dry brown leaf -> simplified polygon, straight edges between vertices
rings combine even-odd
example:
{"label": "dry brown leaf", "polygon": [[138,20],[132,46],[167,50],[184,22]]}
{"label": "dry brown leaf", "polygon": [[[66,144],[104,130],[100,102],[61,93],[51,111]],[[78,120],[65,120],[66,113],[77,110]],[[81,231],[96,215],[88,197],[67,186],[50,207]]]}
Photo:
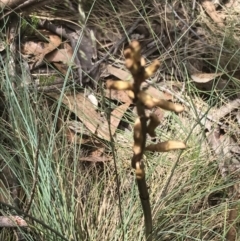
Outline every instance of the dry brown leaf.
{"label": "dry brown leaf", "polygon": [[99,157],[103,155],[105,151],[105,147],[104,144],[100,143],[99,144],[95,146],[97,147],[93,149],[95,150],[91,151],[90,156],[97,157]]}
{"label": "dry brown leaf", "polygon": [[12,8],[21,4],[25,2],[27,0],[0,0],[0,8],[6,8],[4,7]]}
{"label": "dry brown leaf", "polygon": [[[219,158],[220,162],[219,163],[219,169],[223,178],[226,178],[227,175],[235,173],[239,171],[239,167],[240,163],[237,159],[238,155],[239,157],[240,149],[239,144],[235,142],[233,138],[230,135],[226,134],[222,134],[220,129],[219,127],[211,131],[212,132],[207,135],[208,142],[211,148]],[[238,190],[239,196],[240,194],[240,190]]]}
{"label": "dry brown leaf", "polygon": [[132,77],[130,73],[126,71],[120,69],[112,66],[113,65],[108,65],[107,68],[108,73],[118,78],[118,79],[127,80],[132,80]]}
{"label": "dry brown leaf", "polygon": [[111,99],[114,100],[118,100],[119,102],[128,103],[130,103],[128,104],[132,103],[132,100],[131,99],[125,91],[121,91],[113,90],[106,89],[105,91],[105,95],[106,97]]}
{"label": "dry brown leaf", "polygon": [[79,158],[79,161],[94,162],[103,162],[110,161],[110,159],[105,153],[105,148],[104,144],[99,142],[100,143],[95,143],[94,146],[93,150],[92,150],[85,155],[87,156],[83,156]]}
{"label": "dry brown leaf", "polygon": [[217,77],[221,76],[224,73],[196,73],[192,75],[191,74],[191,78],[194,82],[199,83],[206,83],[216,78]]}
{"label": "dry brown leaf", "polygon": [[78,159],[79,161],[88,162],[106,162],[111,160],[111,159],[105,156],[87,156],[85,157],[81,157]]}
{"label": "dry brown leaf", "polygon": [[[78,117],[90,132],[94,134],[100,138],[107,140],[110,140],[109,136],[108,131],[100,130],[99,128],[102,124],[102,123],[107,121],[102,119],[104,118],[96,111],[94,106],[91,102],[84,94],[85,93],[79,93],[74,96],[70,95],[64,95],[62,101],[69,109],[71,111],[77,115]],[[56,93],[52,93],[48,95],[58,100],[60,95],[60,94]]]}
{"label": "dry brown leaf", "polygon": [[[122,117],[128,108],[129,107],[129,103],[126,103],[119,106],[112,111],[111,114],[110,122],[111,134],[114,135],[116,130],[118,126],[120,121],[121,121]],[[101,125],[100,125],[97,131],[97,132],[101,131],[103,133],[110,133],[109,132],[108,122],[106,121]],[[102,139],[109,140],[110,140],[110,138],[109,134],[107,135],[109,136],[104,136],[106,137]]]}
{"label": "dry brown leaf", "polygon": [[239,12],[240,8],[240,2],[237,0],[228,0],[230,1],[225,1],[225,6],[226,8],[230,8],[234,9],[235,12]]}
{"label": "dry brown leaf", "polygon": [[169,100],[173,100],[173,96],[171,94],[167,93],[165,93],[159,90],[152,86],[149,86],[146,91],[146,93],[147,93],[153,97],[159,99]]}
{"label": "dry brown leaf", "polygon": [[[63,100],[62,101],[69,109],[71,111],[77,115],[78,117],[90,132],[100,138],[105,140],[110,141],[110,137],[109,133],[108,124],[107,120],[103,117],[97,112],[94,106],[90,101],[84,94],[85,93],[78,93],[75,97],[71,95],[67,95],[63,96]],[[113,136],[115,132],[123,115],[129,106],[129,102],[118,107],[112,111],[111,116],[111,130]],[[58,100],[60,95],[56,93],[52,93],[48,95]]]}
{"label": "dry brown leaf", "polygon": [[32,55],[37,56],[41,55],[44,51],[45,47],[46,47],[47,43],[37,42],[31,41],[27,41],[29,42],[26,42],[22,45],[21,52],[26,55]]}
{"label": "dry brown leaf", "polygon": [[75,132],[69,128],[66,128],[64,118],[64,114],[62,110],[63,109],[60,109],[58,114],[57,125],[58,130],[63,130],[64,134],[64,135],[66,138],[69,144],[70,143],[76,143],[76,132]]}
{"label": "dry brown leaf", "polygon": [[38,31],[50,42],[45,42],[37,41],[39,42],[29,41],[25,42],[21,47],[21,52],[24,54],[29,55],[33,55],[34,57],[33,62],[36,62],[31,67],[39,65],[43,60],[46,55],[51,52],[58,47],[61,43],[62,42],[60,37],[51,33],[51,32],[44,30],[40,30],[42,31]]}
{"label": "dry brown leaf", "polygon": [[52,64],[56,67],[56,69],[60,70],[58,71],[60,72],[64,75],[66,75],[67,74],[68,66],[63,63],[59,62],[58,63],[56,62]]}
{"label": "dry brown leaf", "polygon": [[213,1],[209,0],[204,0],[203,2],[202,0],[202,5],[205,10],[207,13],[211,18],[219,27],[223,27],[225,26],[224,21],[225,16],[221,13],[217,12]]}
{"label": "dry brown leaf", "polygon": [[62,42],[60,37],[51,33],[51,32],[42,30],[40,33],[45,36],[46,40],[47,38],[49,42],[40,42],[28,41],[23,44],[21,50],[23,54],[29,54],[36,56],[42,55],[44,56],[52,51],[58,47],[61,43]]}
{"label": "dry brown leaf", "polygon": [[[71,121],[67,121],[67,123],[65,133],[67,139],[69,143],[74,143],[82,145],[83,144],[89,144],[94,142],[94,140],[91,136],[91,132],[89,132],[87,128],[84,126],[82,122],[75,120],[76,121],[72,120]],[[80,134],[80,135],[77,134],[81,133]]]}
{"label": "dry brown leaf", "polygon": [[218,121],[227,115],[235,109],[239,109],[240,107],[240,99],[236,99],[236,100],[231,101],[225,105],[224,105],[219,108],[214,108],[216,107],[211,108],[211,110],[209,112],[210,115],[214,116],[214,119]]}
{"label": "dry brown leaf", "polygon": [[[73,53],[72,47],[67,43],[63,43],[62,47],[57,49],[56,49],[50,53],[45,56],[45,59],[49,62],[61,62],[65,64],[71,65],[74,64],[74,59],[72,59]],[[72,64],[71,62],[72,60]]]}

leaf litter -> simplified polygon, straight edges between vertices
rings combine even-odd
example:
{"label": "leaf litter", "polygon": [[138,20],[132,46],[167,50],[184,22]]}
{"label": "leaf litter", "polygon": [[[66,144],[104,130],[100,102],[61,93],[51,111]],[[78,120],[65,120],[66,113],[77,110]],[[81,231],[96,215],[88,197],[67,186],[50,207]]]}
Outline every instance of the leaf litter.
{"label": "leaf litter", "polygon": [[[160,69],[147,85],[147,93],[153,97],[186,104],[183,100],[187,102],[186,113],[179,117],[186,126],[189,121],[195,122],[194,118],[203,124],[205,119],[209,120],[205,124],[206,138],[216,158],[222,159],[218,163],[220,172],[223,178],[230,176],[234,180],[238,180],[239,164],[239,75],[239,50],[238,12],[234,15],[240,7],[239,1],[213,1],[205,0],[200,2],[193,1],[195,5],[174,1],[164,4],[154,1],[150,8],[153,13],[149,17],[149,25],[142,19],[129,36],[130,40],[137,39],[141,42],[143,53],[150,61],[156,57],[162,61]],[[106,65],[102,65],[101,71],[108,73],[100,78],[101,74],[88,71],[96,65],[95,59],[96,55],[92,53],[92,58],[86,60],[88,49],[81,46],[82,53],[77,62],[75,53],[78,43],[74,47],[74,42],[43,27],[48,25],[37,26],[33,34],[29,34],[28,38],[22,41],[19,50],[25,61],[29,66],[30,71],[39,70],[38,76],[32,74],[33,84],[44,88],[45,82],[36,81],[50,75],[50,64],[53,64],[54,76],[51,86],[61,79],[64,83],[64,77],[72,66],[74,71],[69,77],[67,85],[71,90],[72,86],[84,84],[84,88],[92,88],[96,97],[101,96],[98,83],[105,82],[111,78],[131,81],[131,76],[123,64],[122,51],[125,46],[115,44],[125,36],[115,15],[110,20],[105,8],[97,2],[90,15],[88,28],[93,31],[97,40],[98,60],[108,55],[105,51],[115,46],[113,54],[105,59]],[[106,114],[97,109],[82,91],[82,86],[75,96],[70,92],[63,95],[62,103],[69,111],[77,116],[77,120],[71,120],[67,122],[68,130],[67,134],[69,142],[90,143],[96,146],[84,157],[80,157],[79,161],[108,162],[112,158],[106,154],[106,149],[99,139],[109,142],[111,139]],[[118,129],[124,129],[122,121],[128,111],[133,109],[131,99],[126,91],[104,90],[105,96],[117,106],[111,110],[110,128],[113,136],[117,139]],[[72,21],[76,26],[76,36],[80,38],[78,22],[79,16],[74,14],[66,16],[60,3],[54,3],[57,10],[55,14],[47,8],[37,9],[29,8],[37,19],[47,18],[57,26],[73,30]],[[136,6],[142,5],[137,1],[133,4],[127,5],[123,3],[118,5],[119,16],[122,16],[122,23],[127,30],[134,25],[135,18],[140,18]],[[187,83],[190,78],[192,86],[183,87],[183,93],[178,89],[171,88],[178,83]],[[95,81],[86,80],[81,83],[79,75],[80,71],[88,74]],[[162,109],[157,108],[155,111],[163,123],[167,117]],[[53,90],[47,94],[59,102],[60,96],[59,92]],[[198,99],[199,104],[192,108],[196,102],[194,90],[198,93],[197,87],[203,92]],[[168,93],[160,89],[168,80],[171,84],[167,86]],[[240,189],[234,183],[233,187],[235,194],[240,195]],[[7,46],[1,43],[1,55]],[[233,241],[236,235],[229,231],[229,235]],[[215,104],[210,104],[212,96],[217,100]],[[172,127],[162,126],[163,128],[173,131]],[[202,106],[210,111],[201,112]],[[85,140],[78,134],[83,134],[84,129]],[[64,84],[57,85],[58,91]],[[230,214],[229,224],[233,222]],[[90,35],[88,31],[86,35],[88,39]],[[131,130],[131,124],[126,127]],[[237,23],[233,29],[233,22]],[[186,90],[191,87],[191,92]],[[155,144],[149,144],[150,148]],[[22,11],[18,7],[17,11]],[[131,18],[128,13],[132,13]],[[75,35],[71,35],[74,40]],[[30,40],[33,36],[35,40]],[[124,44],[128,44],[125,39]],[[192,103],[187,100],[192,99]]]}

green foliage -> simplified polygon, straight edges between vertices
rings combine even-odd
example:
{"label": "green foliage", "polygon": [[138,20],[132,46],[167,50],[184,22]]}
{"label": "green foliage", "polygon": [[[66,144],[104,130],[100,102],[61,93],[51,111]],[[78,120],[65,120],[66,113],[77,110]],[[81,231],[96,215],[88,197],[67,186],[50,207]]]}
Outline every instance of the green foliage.
{"label": "green foliage", "polygon": [[23,18],[21,20],[21,27],[19,28],[22,30],[20,31],[25,33],[25,35],[32,35],[35,31],[37,27],[39,22],[39,18],[37,18],[37,17],[33,15],[33,17],[32,15],[29,21]]}

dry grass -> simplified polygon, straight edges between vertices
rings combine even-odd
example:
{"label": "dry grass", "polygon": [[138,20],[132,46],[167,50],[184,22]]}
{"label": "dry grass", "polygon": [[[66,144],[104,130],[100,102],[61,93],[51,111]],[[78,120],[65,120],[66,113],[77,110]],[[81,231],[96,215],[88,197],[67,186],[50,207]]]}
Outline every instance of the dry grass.
{"label": "dry grass", "polygon": [[[165,3],[157,1],[144,5],[145,9],[140,15],[138,8],[144,3],[140,1],[93,1],[93,5],[86,5],[90,13],[87,23],[98,30],[100,55],[104,55],[114,43],[139,17],[143,18],[138,27],[138,34],[146,35],[140,41],[149,62],[156,57],[162,62],[161,69],[152,80],[154,84],[168,88],[177,95],[179,89],[184,88],[181,98],[190,106],[184,114],[177,115],[165,113],[165,117],[158,131],[159,139],[164,140],[174,139],[187,140],[188,147],[185,151],[159,154],[146,153],[146,172],[152,208],[154,229],[154,240],[190,240],[225,240],[229,225],[227,221],[229,211],[238,200],[232,202],[227,190],[234,182],[229,179],[224,180],[219,173],[218,165],[222,158],[213,154],[206,139],[205,128],[203,122],[196,113],[197,108],[207,113],[210,108],[220,106],[228,100],[239,95],[239,81],[238,77],[239,65],[239,10],[232,9],[225,12],[226,16],[226,29],[220,29],[203,10],[198,1],[196,8],[192,11],[192,1],[169,1]],[[130,168],[132,133],[126,131],[116,136],[116,146],[117,165],[120,181],[120,189],[123,223],[120,220],[115,171],[113,162],[101,163],[81,163],[78,158],[84,155],[80,144],[68,144],[63,130],[56,133],[56,111],[59,102],[50,109],[44,96],[38,96],[23,88],[12,98],[13,92],[11,79],[5,71],[3,75],[4,80],[1,84],[6,98],[2,109],[0,134],[3,138],[0,143],[0,160],[2,166],[7,166],[15,172],[24,195],[20,198],[21,202],[30,195],[34,174],[34,156],[37,146],[37,141],[41,134],[41,143],[39,149],[39,178],[33,204],[30,211],[31,215],[42,220],[51,227],[64,235],[67,240],[144,240],[144,222],[134,176]],[[196,70],[209,73],[224,72],[224,78],[217,83],[210,83],[206,85],[193,83],[189,77]],[[50,231],[33,222],[33,232],[25,234],[31,240],[62,240]],[[78,20],[63,6],[56,5],[57,12],[52,10],[53,6],[44,8],[42,14],[63,17],[72,21]],[[108,63],[125,70],[122,52],[124,45],[114,55],[110,56]],[[13,235],[4,228],[0,234],[0,240],[13,240]],[[110,155],[112,151],[108,143],[105,144]],[[6,108],[11,110],[6,121]],[[6,203],[13,203],[13,200],[3,199]],[[2,212],[9,213],[7,209],[2,206]],[[40,129],[36,129],[36,123],[40,123]],[[20,163],[14,161],[17,155]],[[190,26],[194,32],[188,31]],[[155,51],[149,52],[154,47]],[[131,39],[135,36],[127,36]]]}

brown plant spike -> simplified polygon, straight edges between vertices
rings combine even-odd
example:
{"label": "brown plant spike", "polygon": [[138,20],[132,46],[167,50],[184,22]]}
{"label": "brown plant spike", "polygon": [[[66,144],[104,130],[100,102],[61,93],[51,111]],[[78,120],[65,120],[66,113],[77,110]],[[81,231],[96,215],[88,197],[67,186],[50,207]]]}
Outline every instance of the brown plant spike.
{"label": "brown plant spike", "polygon": [[147,241],[152,241],[152,217],[150,204],[148,191],[146,183],[143,156],[144,151],[150,151],[163,152],[178,149],[183,149],[187,146],[183,143],[178,141],[169,141],[152,145],[146,146],[146,138],[148,133],[152,137],[156,136],[155,130],[160,123],[158,118],[155,114],[146,115],[145,108],[150,109],[154,107],[160,107],[167,110],[173,111],[178,113],[184,110],[183,106],[159,99],[154,98],[141,89],[142,83],[156,72],[160,65],[158,60],[155,61],[145,69],[144,67],[145,61],[141,55],[141,49],[139,44],[137,41],[133,41],[130,45],[128,49],[126,49],[124,53],[126,66],[133,76],[133,83],[125,81],[109,81],[106,85],[108,89],[126,90],[129,96],[133,101],[136,106],[138,117],[135,122],[134,127],[133,140],[134,138],[133,155],[131,162],[132,167],[135,169],[136,179],[144,215],[145,223],[145,232]]}

